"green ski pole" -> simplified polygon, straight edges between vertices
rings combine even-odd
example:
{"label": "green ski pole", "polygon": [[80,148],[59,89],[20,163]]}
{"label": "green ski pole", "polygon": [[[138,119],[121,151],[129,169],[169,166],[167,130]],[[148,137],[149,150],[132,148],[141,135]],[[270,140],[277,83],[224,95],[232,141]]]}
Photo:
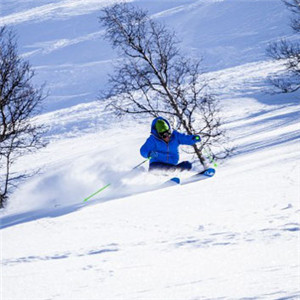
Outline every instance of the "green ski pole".
{"label": "green ski pole", "polygon": [[101,188],[97,191],[86,198],[85,197],[84,202],[88,201],[88,200],[99,193],[104,190],[111,185],[110,183]]}
{"label": "green ski pole", "polygon": [[[86,202],[93,197],[101,192],[107,188],[112,184],[110,183],[107,184],[99,189],[99,190],[90,195],[86,198],[85,197],[84,202]],[[136,166],[131,169],[129,173],[143,164],[151,159],[151,157],[148,158],[142,162],[140,163]],[[128,173],[127,174],[128,176]]]}
{"label": "green ski pole", "polygon": [[214,167],[218,167],[218,165],[211,154],[209,153],[208,152],[205,148],[204,150],[203,148],[205,156],[209,159],[211,165],[212,163]]}
{"label": "green ski pole", "polygon": [[131,171],[137,168],[143,164],[151,159],[151,157],[148,157],[148,158],[136,166],[131,169]]}

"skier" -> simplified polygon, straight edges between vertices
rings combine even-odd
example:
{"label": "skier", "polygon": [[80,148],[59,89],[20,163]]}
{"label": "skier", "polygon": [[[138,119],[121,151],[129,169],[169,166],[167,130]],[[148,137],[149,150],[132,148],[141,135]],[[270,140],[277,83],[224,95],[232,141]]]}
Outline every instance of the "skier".
{"label": "skier", "polygon": [[140,150],[141,155],[146,158],[150,158],[149,171],[156,170],[174,171],[176,170],[183,171],[187,170],[191,170],[193,164],[188,161],[184,161],[178,164],[179,158],[179,150],[178,152],[179,145],[193,145],[201,140],[199,135],[188,135],[180,133],[175,130],[171,131],[171,127],[168,121],[161,117],[157,117],[159,118],[154,119],[151,126],[151,134],[144,144]]}

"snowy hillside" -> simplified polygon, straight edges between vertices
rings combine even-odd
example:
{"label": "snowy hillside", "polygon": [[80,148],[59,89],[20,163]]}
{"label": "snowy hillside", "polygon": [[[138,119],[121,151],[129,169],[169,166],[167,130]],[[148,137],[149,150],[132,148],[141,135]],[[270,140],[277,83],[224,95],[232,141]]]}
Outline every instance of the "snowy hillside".
{"label": "snowy hillside", "polygon": [[[106,104],[95,101],[99,89],[104,87],[106,75],[117,56],[101,38],[102,30],[97,22],[100,8],[115,1],[99,0],[32,1],[2,0],[0,24],[13,24],[19,33],[22,53],[37,69],[37,82],[47,81],[51,92],[46,108],[47,112],[39,116],[36,121],[49,126],[49,145],[40,152],[20,158],[15,167],[18,172],[41,170],[40,173],[21,185],[12,196],[6,210],[1,212],[1,300],[92,299],[152,299],[185,300],[208,299],[300,299],[300,187],[300,112],[299,95],[269,95],[265,93],[267,76],[282,69],[281,65],[265,60],[264,49],[269,41],[291,34],[287,24],[289,15],[280,1],[213,0],[191,1],[135,1],[149,10],[153,16],[176,28],[186,50],[196,55],[203,55],[217,92],[220,96],[226,127],[233,146],[237,147],[234,156],[218,166],[216,177],[186,185],[157,189],[165,177],[148,175],[145,164],[137,173],[128,171],[143,160],[138,151],[149,134],[151,118],[117,120],[104,108]],[[89,195],[110,182],[110,187],[87,202],[82,201]],[[182,152],[182,158],[190,159],[189,155]]]}
{"label": "snowy hillside", "polygon": [[[100,90],[106,88],[107,75],[117,57],[116,53],[112,52],[110,46],[102,39],[103,30],[98,22],[101,8],[118,0],[86,0],[42,1],[43,5],[33,0],[1,0],[2,10],[0,7],[0,26],[4,24],[14,26],[20,37],[19,42],[22,54],[35,66],[37,73],[37,82],[42,83],[46,82],[51,96],[47,100],[46,110],[53,110],[95,100]],[[265,59],[265,49],[268,43],[280,37],[292,37],[292,33],[288,25],[290,14],[279,0],[178,0],[174,1],[166,0],[156,0],[152,1],[141,0],[134,2],[142,7],[146,8],[152,16],[174,28],[182,42],[182,46],[189,55],[204,56],[203,68],[207,70],[217,70]]]}

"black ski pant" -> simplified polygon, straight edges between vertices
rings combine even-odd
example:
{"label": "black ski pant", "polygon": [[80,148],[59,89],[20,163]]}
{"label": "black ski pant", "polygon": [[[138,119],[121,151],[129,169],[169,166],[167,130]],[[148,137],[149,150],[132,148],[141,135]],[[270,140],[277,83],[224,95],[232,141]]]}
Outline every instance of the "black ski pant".
{"label": "black ski pant", "polygon": [[193,164],[188,161],[184,161],[176,165],[167,164],[167,163],[158,162],[154,162],[150,163],[149,167],[149,171],[158,170],[169,171],[173,172],[174,171],[187,171],[191,170]]}

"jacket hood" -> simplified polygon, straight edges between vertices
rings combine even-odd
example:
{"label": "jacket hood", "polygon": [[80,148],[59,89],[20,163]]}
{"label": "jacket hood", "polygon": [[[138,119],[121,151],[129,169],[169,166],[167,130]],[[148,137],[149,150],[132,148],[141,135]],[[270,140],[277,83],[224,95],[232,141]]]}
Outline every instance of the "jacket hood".
{"label": "jacket hood", "polygon": [[155,125],[158,119],[159,121],[159,119],[165,121],[168,125],[171,131],[171,127],[169,121],[162,117],[158,117],[156,118],[152,121],[151,129],[151,133],[155,136],[159,138],[160,138],[160,137],[155,127]]}

